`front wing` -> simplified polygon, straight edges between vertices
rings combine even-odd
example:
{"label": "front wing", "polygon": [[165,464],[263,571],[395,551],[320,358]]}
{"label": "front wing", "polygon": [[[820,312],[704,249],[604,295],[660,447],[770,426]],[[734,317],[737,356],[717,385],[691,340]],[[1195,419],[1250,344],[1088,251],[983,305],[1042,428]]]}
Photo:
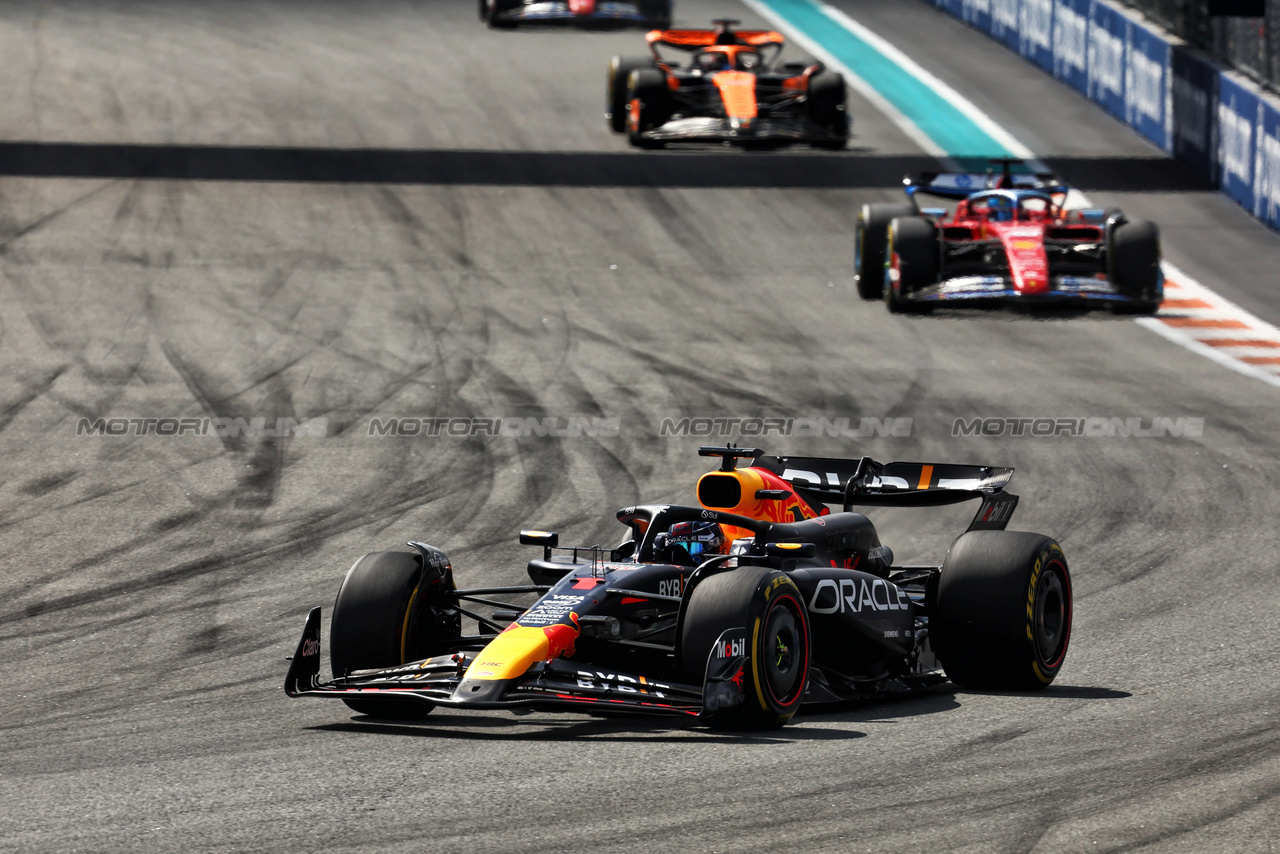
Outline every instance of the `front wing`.
{"label": "front wing", "polygon": [[902,301],[929,304],[935,304],[955,301],[984,302],[1067,303],[1071,302],[1104,304],[1133,303],[1132,298],[1117,291],[1113,284],[1107,280],[1083,276],[1053,276],[1048,290],[1030,294],[1016,290],[1011,277],[975,275],[951,278],[933,286],[926,287],[914,292],[899,294]]}
{"label": "front wing", "polygon": [[[466,679],[464,675],[475,654],[454,653],[385,669],[358,671],[324,684],[319,680],[321,608],[312,608],[286,678],[284,689],[290,697],[326,697],[340,699],[414,698],[436,705],[475,709],[504,709],[606,711],[693,717],[745,701],[740,682],[733,678],[746,661],[745,656],[712,660],[704,686],[679,685],[637,675],[602,671],[583,664],[559,659],[536,664],[519,678],[501,681]],[[714,698],[713,709],[706,708],[703,696]]]}
{"label": "front wing", "polygon": [[731,119],[713,116],[695,116],[675,119],[639,135],[642,139],[658,142],[722,142],[747,144],[773,141],[780,142],[842,142],[848,138],[798,118],[761,118],[746,126],[734,123]]}

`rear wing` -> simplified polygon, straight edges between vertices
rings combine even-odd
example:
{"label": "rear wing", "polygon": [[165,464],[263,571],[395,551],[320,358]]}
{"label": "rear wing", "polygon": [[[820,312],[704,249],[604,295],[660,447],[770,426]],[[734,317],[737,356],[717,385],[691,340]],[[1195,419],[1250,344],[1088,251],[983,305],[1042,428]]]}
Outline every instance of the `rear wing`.
{"label": "rear wing", "polygon": [[1070,189],[1061,179],[1051,173],[1039,172],[1016,173],[1011,170],[1013,166],[1021,164],[1021,160],[1013,158],[998,158],[990,161],[995,166],[1001,167],[998,175],[993,169],[981,173],[924,172],[914,177],[903,178],[905,192],[911,198],[917,193],[948,199],[963,200],[975,193],[991,189],[1015,189],[1038,190],[1051,195],[1068,193]]}
{"label": "rear wing", "polygon": [[780,47],[785,44],[785,38],[779,32],[766,30],[733,30],[732,27],[737,21],[714,21],[718,25],[717,29],[679,29],[655,30],[646,34],[646,40],[650,46],[663,45],[682,50],[692,51],[716,45],[728,45],[759,46],[776,45]]}
{"label": "rear wing", "polygon": [[1016,508],[1018,497],[1003,490],[1014,473],[1014,468],[967,465],[908,462],[879,463],[868,457],[857,459],[759,456],[752,465],[770,471],[788,483],[798,493],[811,500],[825,504],[841,504],[846,512],[856,506],[907,507],[934,507],[981,498],[982,504],[967,530],[1004,529]]}
{"label": "rear wing", "polygon": [[1028,174],[1013,174],[1010,181],[1005,182],[1002,177],[989,173],[938,173],[926,172],[914,177],[904,178],[904,190],[910,198],[918,193],[948,199],[963,200],[976,193],[991,189],[1021,189],[1038,190],[1051,195],[1068,193],[1070,188],[1050,173]]}

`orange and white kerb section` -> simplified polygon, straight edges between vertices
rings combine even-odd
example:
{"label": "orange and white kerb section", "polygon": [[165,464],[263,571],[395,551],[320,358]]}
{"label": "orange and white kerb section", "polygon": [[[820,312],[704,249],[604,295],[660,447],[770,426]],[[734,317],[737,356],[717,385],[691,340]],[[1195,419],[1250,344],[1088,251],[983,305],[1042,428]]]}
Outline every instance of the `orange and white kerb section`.
{"label": "orange and white kerb section", "polygon": [[1280,329],[1256,317],[1205,287],[1166,261],[1163,265],[1165,276],[1164,301],[1155,317],[1140,319],[1139,323],[1166,338],[1238,372],[1280,387]]}

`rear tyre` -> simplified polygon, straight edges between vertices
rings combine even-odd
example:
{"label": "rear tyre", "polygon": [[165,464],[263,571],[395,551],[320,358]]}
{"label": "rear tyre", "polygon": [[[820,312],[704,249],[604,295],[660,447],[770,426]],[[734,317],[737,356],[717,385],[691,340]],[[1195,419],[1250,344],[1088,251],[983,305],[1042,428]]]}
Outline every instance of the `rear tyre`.
{"label": "rear tyre", "polygon": [[890,313],[925,313],[932,307],[909,301],[909,297],[924,288],[937,283],[940,265],[940,249],[937,229],[931,221],[914,216],[894,218],[889,226],[885,252],[889,268],[888,280],[884,284],[884,298]]}
{"label": "rear tyre", "polygon": [[1110,278],[1119,292],[1130,298],[1131,302],[1115,304],[1113,311],[1119,314],[1152,314],[1157,310],[1162,298],[1159,231],[1156,224],[1148,221],[1127,221],[1114,226],[1111,233],[1109,258]]}
{"label": "rear tyre", "polygon": [[631,73],[641,68],[651,68],[655,65],[651,57],[627,57],[613,56],[608,64],[606,79],[606,116],[610,129],[616,133],[623,133],[627,130],[628,106],[627,90],[628,83]]}
{"label": "rear tyre", "polygon": [[836,139],[815,141],[814,147],[836,150],[844,149],[850,129],[846,109],[846,89],[843,77],[835,72],[824,70],[810,78],[807,99],[808,118],[811,123],[836,136]]}
{"label": "rear tyre", "polygon": [[802,595],[788,575],[767,567],[745,567],[711,576],[696,586],[690,595],[681,637],[681,662],[687,678],[695,684],[702,685],[713,646],[725,630],[744,627],[748,644],[748,660],[743,677],[744,701],[741,705],[715,713],[707,719],[713,727],[728,729],[773,729],[783,726],[797,711],[805,694],[811,647],[809,621]]}
{"label": "rear tyre", "polygon": [[[335,678],[354,671],[394,666],[444,652],[448,641],[460,634],[460,614],[451,606],[452,574],[446,557],[425,569],[421,555],[398,552],[371,553],[359,559],[348,571],[336,598],[330,632],[330,659]],[[429,702],[408,698],[363,698],[343,700],[353,711],[372,716],[405,719],[424,717],[433,707]]]}
{"label": "rear tyre", "polygon": [[1060,546],[1051,538],[1040,534],[1000,531],[975,531],[962,534],[952,546],[941,569],[930,627],[930,641],[948,677],[959,686],[1019,691],[1040,690],[1049,685],[1060,671],[1068,647],[1072,618],[1072,594],[1067,564]]}
{"label": "rear tyre", "polygon": [[883,298],[885,247],[888,225],[895,217],[907,217],[915,214],[915,209],[910,204],[863,204],[858,214],[855,235],[855,273],[859,296],[866,300],[879,300]]}
{"label": "rear tyre", "polygon": [[657,68],[647,67],[634,70],[628,78],[626,99],[628,107],[627,125],[629,140],[632,145],[645,148],[660,148],[663,143],[643,137],[643,133],[662,126],[671,118],[673,108],[671,94],[663,74]]}

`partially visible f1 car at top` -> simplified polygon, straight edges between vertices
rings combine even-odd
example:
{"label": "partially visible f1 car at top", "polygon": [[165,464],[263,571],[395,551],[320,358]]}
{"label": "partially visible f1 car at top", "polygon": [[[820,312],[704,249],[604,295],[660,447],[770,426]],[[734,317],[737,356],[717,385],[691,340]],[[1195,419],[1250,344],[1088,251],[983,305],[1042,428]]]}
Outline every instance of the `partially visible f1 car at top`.
{"label": "partially visible f1 car at top", "polygon": [[[458,589],[450,560],[439,548],[413,541],[411,552],[368,553],[353,564],[338,592],[331,623],[330,652],[333,680],[321,683],[321,609],[311,609],[284,684],[289,696],[340,699],[357,712],[379,717],[418,718],[437,706],[474,709],[543,710],[677,715],[725,728],[774,728],[787,722],[800,706],[875,697],[951,682],[964,686],[1015,691],[1042,689],[1061,671],[1073,620],[1071,584],[1063,549],[1049,536],[1004,530],[1019,499],[1003,490],[1014,470],[984,466],[765,456],[762,450],[732,447],[700,449],[703,455],[721,457],[720,469],[703,474],[697,484],[698,506],[655,504],[626,507],[616,513],[627,534],[617,548],[561,547],[555,533],[523,531],[519,541],[540,551],[527,565],[529,584]],[[859,506],[930,507],[973,499],[981,507],[939,565],[899,565]],[[512,605],[512,598],[532,596],[533,604]],[[463,618],[477,630],[464,634]]]}
{"label": "partially visible f1 car at top", "polygon": [[[844,77],[816,62],[779,62],[785,39],[776,31],[734,30],[737,20],[713,20],[714,29],[655,30],[646,35],[652,57],[613,57],[608,67],[606,86],[606,113],[611,130],[627,134],[633,146],[657,147],[674,142],[714,142],[759,146],[805,143],[822,148],[843,149],[849,136]],[[689,54],[687,65],[679,64],[678,53],[665,58],[660,48]]]}
{"label": "partially visible f1 car at top", "polygon": [[[883,299],[891,312],[928,311],[936,306],[983,303],[1060,303],[1109,308],[1115,313],[1152,314],[1164,299],[1159,232],[1155,223],[1128,219],[1120,210],[1065,209],[1069,187],[1051,174],[1012,172],[1017,160],[999,159],[1000,174],[928,173],[904,180],[909,204],[864,204],[856,225],[855,264],[859,295],[865,299]],[[918,194],[956,202],[954,208],[917,208]]]}
{"label": "partially visible f1 car at top", "polygon": [[671,24],[673,0],[479,0],[480,19],[495,29],[513,28],[522,23],[560,23],[601,26],[623,26],[630,25],[665,28]]}

